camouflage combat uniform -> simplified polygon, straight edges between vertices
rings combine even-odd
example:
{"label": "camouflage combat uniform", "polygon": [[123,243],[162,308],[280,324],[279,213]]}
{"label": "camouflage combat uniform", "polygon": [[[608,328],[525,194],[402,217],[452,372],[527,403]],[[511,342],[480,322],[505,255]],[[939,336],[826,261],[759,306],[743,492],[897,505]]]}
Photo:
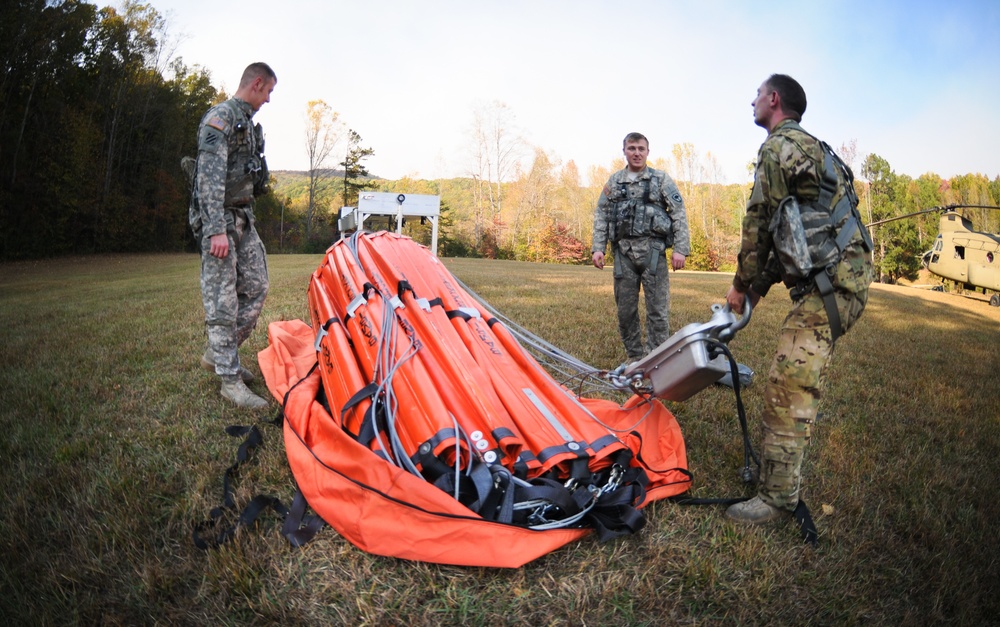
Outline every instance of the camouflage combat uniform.
{"label": "camouflage combat uniform", "polygon": [[[259,318],[269,287],[265,249],[254,227],[253,205],[255,182],[267,173],[261,157],[263,140],[261,128],[252,124],[253,110],[249,104],[237,98],[232,98],[210,109],[202,118],[198,133],[198,155],[195,169],[194,192],[189,217],[192,229],[201,246],[201,286],[209,346],[219,376],[241,373],[237,348],[249,337]],[[210,237],[226,232],[229,242],[229,254],[221,259],[210,254]]]}
{"label": "camouflage combat uniform", "polygon": [[[613,174],[603,189],[595,211],[592,252],[604,253],[610,240],[614,259],[614,293],[618,316],[619,330],[629,360],[637,360],[669,338],[669,279],[670,259],[665,255],[668,248],[686,257],[690,254],[690,239],[684,202],[673,179],[663,171],[647,167],[632,181],[627,168]],[[639,287],[645,292],[647,332],[645,351],[642,343],[639,313]]]}
{"label": "camouflage combat uniform", "polygon": [[[754,185],[743,224],[742,239],[734,285],[741,293],[751,289],[763,297],[773,284],[783,280],[790,287],[793,305],[782,326],[776,351],[768,376],[762,421],[764,434],[759,495],[763,501],[780,509],[793,510],[799,499],[801,465],[815,419],[826,368],[831,358],[835,341],[823,300],[814,282],[796,282],[785,277],[774,250],[774,242],[768,229],[774,212],[783,198],[790,195],[805,201],[819,198],[819,182],[824,169],[824,154],[818,140],[808,134],[793,120],[785,119],[774,128],[759,150]],[[871,253],[865,251],[860,230],[854,229],[854,233],[830,277],[844,333],[859,319],[866,304],[873,273]],[[833,205],[845,194],[846,182],[839,171],[837,189],[833,197]]]}

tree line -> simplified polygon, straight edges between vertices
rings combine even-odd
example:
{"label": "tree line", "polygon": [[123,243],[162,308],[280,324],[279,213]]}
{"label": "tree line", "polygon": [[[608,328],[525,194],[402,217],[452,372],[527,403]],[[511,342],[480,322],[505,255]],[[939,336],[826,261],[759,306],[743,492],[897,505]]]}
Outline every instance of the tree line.
{"label": "tree line", "polygon": [[[178,164],[183,155],[191,154],[201,113],[223,96],[211,83],[209,73],[170,60],[163,46],[165,20],[150,6],[126,1],[120,10],[102,8],[80,1],[6,0],[0,22],[0,238],[0,256],[5,259],[28,258],[75,253],[174,250],[188,244],[186,211],[188,188]],[[168,68],[173,78],[164,78]]]}
{"label": "tree line", "polygon": [[[182,156],[194,155],[197,126],[204,111],[227,97],[205,69],[171,58],[164,18],[149,5],[127,0],[117,9],[74,0],[6,0],[0,24],[0,257],[8,260],[72,254],[196,250],[187,224],[188,184],[179,165]],[[386,180],[371,176],[363,162],[375,152],[324,102],[306,103],[308,172],[273,172],[273,192],[257,200],[257,227],[270,252],[319,252],[338,238],[337,213],[364,189],[440,195],[439,254],[562,263],[589,262],[593,211],[608,175],[625,165],[622,158],[586,171],[520,139],[514,112],[503,102],[480,103],[472,112],[469,138],[473,151],[464,176],[437,180]],[[649,165],[670,172],[685,199],[692,236],[691,269],[726,270],[733,268],[750,182],[725,184],[715,157],[683,142]],[[1000,179],[973,173],[945,180],[931,172],[915,179],[894,172],[886,160],[873,153],[859,160],[854,142],[837,150],[854,171],[863,218],[871,222],[933,206],[955,203],[1000,204]],[[937,235],[937,216],[925,215],[874,228],[879,273],[890,280],[915,277],[920,254]],[[969,210],[966,214],[981,231],[1000,232],[1000,212]],[[414,219],[401,226],[404,232],[427,244],[431,226]],[[395,224],[375,222],[371,227],[396,229]]]}

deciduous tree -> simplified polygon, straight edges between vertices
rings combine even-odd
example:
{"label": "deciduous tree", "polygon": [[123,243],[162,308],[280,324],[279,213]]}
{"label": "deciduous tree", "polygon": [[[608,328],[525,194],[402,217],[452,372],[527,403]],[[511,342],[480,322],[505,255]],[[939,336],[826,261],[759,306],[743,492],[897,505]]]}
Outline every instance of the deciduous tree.
{"label": "deciduous tree", "polygon": [[475,236],[477,245],[482,241],[485,229],[492,229],[491,248],[501,239],[503,220],[501,215],[503,204],[503,185],[515,172],[524,148],[524,142],[516,130],[514,113],[507,104],[500,101],[493,101],[487,104],[478,104],[473,111],[473,121],[470,133],[472,140],[472,162],[471,175],[476,184],[475,211]]}
{"label": "deciduous tree", "polygon": [[339,114],[322,100],[314,100],[307,103],[305,118],[305,144],[309,168],[308,201],[305,214],[305,239],[310,239],[316,208],[329,189],[332,181],[332,173],[325,168],[328,158],[341,140],[344,126],[339,119]]}

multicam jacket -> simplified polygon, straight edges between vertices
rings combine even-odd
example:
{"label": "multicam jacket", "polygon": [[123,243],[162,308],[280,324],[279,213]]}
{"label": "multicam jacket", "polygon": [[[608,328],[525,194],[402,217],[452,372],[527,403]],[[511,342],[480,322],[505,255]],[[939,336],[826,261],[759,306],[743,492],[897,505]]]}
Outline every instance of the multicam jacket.
{"label": "multicam jacket", "polygon": [[[804,131],[795,120],[787,119],[779,122],[759,149],[754,184],[743,222],[741,247],[738,256],[738,267],[732,284],[738,291],[745,292],[751,289],[760,296],[765,296],[771,286],[783,279],[781,266],[774,251],[774,243],[769,227],[774,213],[784,197],[794,196],[801,201],[816,201],[820,192],[820,179],[824,170],[824,153],[819,141]],[[833,282],[836,287],[854,293],[867,288],[872,276],[871,255],[864,250],[861,232],[857,231],[844,249]],[[839,171],[837,189],[831,204],[835,205],[846,193],[847,182]]]}

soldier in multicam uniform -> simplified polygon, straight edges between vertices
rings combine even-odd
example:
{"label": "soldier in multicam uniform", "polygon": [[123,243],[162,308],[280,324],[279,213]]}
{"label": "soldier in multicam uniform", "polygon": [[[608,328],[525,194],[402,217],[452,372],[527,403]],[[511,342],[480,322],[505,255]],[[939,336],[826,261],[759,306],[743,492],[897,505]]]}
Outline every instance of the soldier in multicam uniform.
{"label": "soldier in multicam uniform", "polygon": [[[607,244],[611,242],[614,265],[614,292],[620,333],[629,361],[636,361],[669,338],[669,268],[682,269],[690,252],[690,240],[684,202],[673,179],[663,171],[647,167],[648,139],[640,133],[631,133],[623,140],[623,151],[628,166],[613,174],[603,189],[594,216],[592,259],[595,268],[603,269]],[[647,337],[644,351],[639,316],[639,296],[640,286],[646,297]],[[672,248],[669,267],[666,258],[667,248]]]}
{"label": "soldier in multicam uniform", "polygon": [[[817,406],[836,339],[852,327],[864,310],[873,273],[870,239],[858,216],[851,172],[828,147],[798,126],[807,104],[803,88],[791,77],[775,74],[762,83],[752,104],[756,123],[770,132],[758,153],[754,187],[748,201],[736,274],[725,299],[733,311],[742,313],[747,296],[753,306],[779,279],[791,288],[792,307],[783,324],[764,395],[762,465],[757,497],[728,508],[728,518],[743,523],[763,523],[780,518],[800,507],[801,464],[817,414]],[[804,223],[820,215],[829,227],[826,231],[807,229],[809,253],[816,258],[818,250],[831,248],[835,253],[803,277],[788,268],[789,233],[774,227],[784,202],[794,201]]]}
{"label": "soldier in multicam uniform", "polygon": [[218,374],[222,378],[221,395],[241,407],[264,408],[267,402],[244,385],[254,376],[239,363],[238,348],[248,338],[260,315],[269,287],[265,249],[254,227],[254,197],[266,191],[268,174],[263,155],[263,135],[260,125],[251,123],[253,115],[268,100],[277,80],[273,70],[265,63],[253,63],[246,68],[234,97],[210,109],[202,118],[198,133],[198,155],[194,165],[192,199],[189,218],[192,229],[201,246],[201,289],[206,317],[208,348],[201,359],[201,366]]}

